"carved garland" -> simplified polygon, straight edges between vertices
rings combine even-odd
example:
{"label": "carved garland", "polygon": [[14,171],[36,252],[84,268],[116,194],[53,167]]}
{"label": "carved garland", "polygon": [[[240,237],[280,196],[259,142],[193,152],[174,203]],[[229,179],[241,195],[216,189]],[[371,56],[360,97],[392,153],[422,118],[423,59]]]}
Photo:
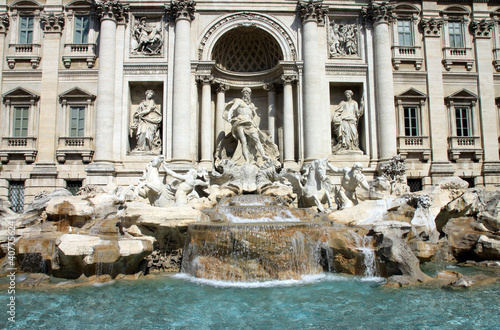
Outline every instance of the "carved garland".
{"label": "carved garland", "polygon": [[203,55],[204,50],[206,43],[216,30],[225,25],[237,20],[242,19],[249,20],[247,21],[257,20],[272,26],[274,28],[284,37],[291,51],[293,61],[297,59],[297,52],[294,44],[291,38],[288,34],[279,24],[272,20],[260,14],[247,12],[242,13],[238,13],[224,18],[213,25],[202,38],[198,51],[198,59],[201,60]]}
{"label": "carved garland", "polygon": [[435,37],[439,37],[441,33],[441,29],[445,20],[441,19],[429,18],[431,19],[422,19],[420,24],[424,34],[424,36]]}
{"label": "carved garland", "polygon": [[64,18],[64,14],[60,13],[54,14],[56,13],[49,13],[45,14],[41,14],[41,22],[43,25],[43,29],[45,33],[50,32],[61,33],[64,27],[65,22]]}
{"label": "carved garland", "polygon": [[472,31],[473,31],[475,39],[476,38],[490,38],[491,36],[491,32],[494,25],[495,24],[493,20],[489,20],[483,19],[479,21],[472,21],[470,25]]}

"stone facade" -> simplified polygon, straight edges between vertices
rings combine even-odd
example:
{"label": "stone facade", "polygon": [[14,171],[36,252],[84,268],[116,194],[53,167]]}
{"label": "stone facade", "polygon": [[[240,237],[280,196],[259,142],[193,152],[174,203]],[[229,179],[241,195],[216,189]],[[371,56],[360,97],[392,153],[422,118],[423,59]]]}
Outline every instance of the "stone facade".
{"label": "stone facade", "polygon": [[[500,183],[499,134],[500,78],[500,2],[496,1],[305,1],[231,2],[179,0],[164,1],[12,1],[0,0],[0,85],[2,100],[0,111],[0,197],[27,204],[42,191],[62,187],[114,184],[124,186],[137,183],[152,155],[162,154],[171,167],[182,172],[195,165],[212,170],[217,146],[231,130],[231,124],[223,118],[226,103],[241,96],[243,87],[251,88],[260,128],[278,146],[280,163],[285,167],[296,169],[315,159],[323,158],[340,168],[359,162],[368,178],[373,177],[385,162],[398,153],[406,159],[408,179],[418,186],[431,185],[443,176],[459,176],[478,186],[494,187]],[[359,140],[342,148],[342,132]],[[354,116],[343,118],[341,108],[356,109]],[[346,107],[345,91],[350,91],[352,107]],[[342,177],[330,172],[332,182],[339,183]]]}

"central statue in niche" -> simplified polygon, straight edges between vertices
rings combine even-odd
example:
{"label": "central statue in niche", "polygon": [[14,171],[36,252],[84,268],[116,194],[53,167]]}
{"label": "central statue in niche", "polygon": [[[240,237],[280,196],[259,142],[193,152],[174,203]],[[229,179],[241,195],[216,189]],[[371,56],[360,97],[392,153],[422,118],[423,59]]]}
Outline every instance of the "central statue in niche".
{"label": "central statue in niche", "polygon": [[226,135],[219,145],[216,152],[216,164],[223,160],[231,160],[234,164],[239,166],[247,164],[255,165],[259,167],[268,162],[273,162],[277,165],[279,165],[278,157],[279,153],[277,146],[272,141],[269,135],[259,129],[258,122],[257,107],[251,102],[251,88],[245,87],[242,91],[242,98],[236,98],[225,105],[225,109],[222,117],[231,124],[231,133]]}

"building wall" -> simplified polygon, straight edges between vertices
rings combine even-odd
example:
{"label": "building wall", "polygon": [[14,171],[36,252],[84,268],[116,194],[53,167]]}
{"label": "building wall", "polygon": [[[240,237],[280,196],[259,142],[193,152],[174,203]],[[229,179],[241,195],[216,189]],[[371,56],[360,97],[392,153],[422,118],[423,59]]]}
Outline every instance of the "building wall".
{"label": "building wall", "polygon": [[[42,191],[66,186],[68,181],[82,181],[82,185],[113,183],[123,187],[138,182],[146,165],[154,152],[133,150],[135,141],[130,136],[130,124],[146,90],[153,89],[162,117],[160,151],[173,168],[184,170],[192,166],[213,167],[213,157],[221,132],[230,133],[230,125],[220,119],[220,92],[226,102],[239,96],[243,86],[251,87],[260,118],[260,128],[270,132],[279,148],[284,167],[297,168],[312,158],[327,157],[334,166],[348,166],[356,161],[362,163],[369,178],[392,155],[399,153],[407,160],[409,178],[422,180],[423,185],[430,185],[442,176],[455,175],[467,178],[479,186],[495,187],[500,183],[498,98],[500,94],[500,2],[409,1],[392,3],[388,18],[376,11],[380,3],[370,6],[370,1],[323,1],[319,19],[298,13],[296,1],[197,1],[195,10],[170,10],[173,4],[156,1],[118,1],[119,7],[97,6],[93,3],[54,0],[34,2],[0,1],[0,41],[1,143],[0,198],[8,198],[10,181],[24,181],[26,204]],[[279,46],[283,56],[273,69],[262,72],[231,73],[220,69],[211,57],[221,37],[236,28],[264,30]],[[354,92],[353,99],[365,108],[358,125],[360,152],[335,150],[335,133],[332,129],[331,116],[348,88]],[[85,133],[82,139],[68,139],[70,106],[85,106]],[[136,50],[138,43],[133,35],[144,17],[148,29],[156,28],[161,44],[152,42],[153,51]],[[16,106],[28,106],[29,112],[27,136],[13,140],[13,111]],[[90,16],[88,38],[86,45],[74,45],[75,19],[80,15]],[[418,114],[418,135],[405,136],[404,107],[416,107]],[[456,108],[469,108],[470,136],[457,137]],[[33,16],[32,45],[21,44],[21,19]],[[457,23],[463,45],[450,45],[450,27]],[[408,21],[411,41],[407,45],[400,38],[398,26]],[[175,73],[176,63],[188,70],[184,77]],[[312,31],[317,34],[314,40],[303,37]],[[175,17],[180,12],[192,17]],[[268,104],[274,94],[275,103]],[[347,45],[348,36],[354,45]],[[188,39],[187,47],[180,44]],[[311,55],[311,47],[318,50]]]}

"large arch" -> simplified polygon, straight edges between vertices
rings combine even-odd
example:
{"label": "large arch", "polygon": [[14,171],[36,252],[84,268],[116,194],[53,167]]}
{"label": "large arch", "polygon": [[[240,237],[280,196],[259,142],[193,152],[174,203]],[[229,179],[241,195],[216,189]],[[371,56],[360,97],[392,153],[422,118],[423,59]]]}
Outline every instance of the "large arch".
{"label": "large arch", "polygon": [[297,61],[297,48],[296,41],[292,36],[291,31],[280,22],[271,16],[253,12],[240,12],[222,16],[213,23],[203,32],[198,49],[198,60],[203,61],[210,61],[213,49],[219,38],[227,32],[235,28],[243,26],[254,26],[263,30],[270,34],[278,43],[282,51],[284,61]]}

